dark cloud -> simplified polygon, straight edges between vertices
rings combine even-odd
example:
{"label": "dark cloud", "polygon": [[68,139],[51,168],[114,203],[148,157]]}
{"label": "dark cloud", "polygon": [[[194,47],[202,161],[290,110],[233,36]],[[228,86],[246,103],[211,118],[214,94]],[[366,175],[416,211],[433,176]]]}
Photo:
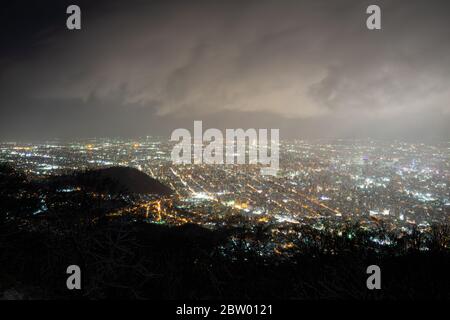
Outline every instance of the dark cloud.
{"label": "dark cloud", "polygon": [[[448,123],[450,116],[450,13],[448,1],[426,0],[397,1],[320,0],[264,1],[115,1],[78,2],[82,9],[82,31],[65,30],[65,9],[69,2],[59,1],[28,2],[7,6],[2,11],[2,41],[5,45],[0,52],[0,132],[3,137],[126,135],[169,134],[174,127],[191,127],[193,120],[204,120],[209,127],[263,127],[280,128],[283,137],[359,137],[448,139],[450,135]],[[382,9],[382,31],[368,31],[365,26],[365,10],[369,4],[379,4]]]}

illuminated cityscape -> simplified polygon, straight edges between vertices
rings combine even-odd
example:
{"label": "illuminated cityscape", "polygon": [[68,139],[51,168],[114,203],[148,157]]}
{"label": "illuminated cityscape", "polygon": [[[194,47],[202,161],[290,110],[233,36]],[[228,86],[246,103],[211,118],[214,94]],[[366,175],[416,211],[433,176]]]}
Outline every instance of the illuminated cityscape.
{"label": "illuminated cityscape", "polygon": [[[0,300],[52,299],[139,300],[174,300],[187,316],[187,302],[206,301],[335,300],[450,299],[450,25],[448,0],[376,1],[345,0],[245,1],[115,0],[79,1],[46,0],[2,3],[0,66]],[[356,313],[344,306],[346,315]]]}
{"label": "illuminated cityscape", "polygon": [[390,231],[407,232],[413,228],[425,231],[433,224],[448,224],[450,220],[450,143],[443,143],[434,145],[364,140],[360,141],[282,141],[280,148],[280,171],[276,177],[260,175],[258,165],[173,165],[169,156],[174,144],[163,138],[148,137],[135,140],[107,139],[95,139],[65,143],[56,141],[31,144],[10,142],[0,144],[0,161],[11,163],[35,179],[87,169],[117,166],[134,167],[174,189],[174,195],[167,197],[142,196],[135,200],[126,208],[114,213],[109,216],[134,215],[144,217],[149,222],[177,225],[192,223],[212,229],[237,226],[270,226],[272,234],[271,242],[283,246],[290,245],[288,240],[296,226],[311,225],[320,230],[325,224],[338,226],[356,223],[366,230],[382,225]]}

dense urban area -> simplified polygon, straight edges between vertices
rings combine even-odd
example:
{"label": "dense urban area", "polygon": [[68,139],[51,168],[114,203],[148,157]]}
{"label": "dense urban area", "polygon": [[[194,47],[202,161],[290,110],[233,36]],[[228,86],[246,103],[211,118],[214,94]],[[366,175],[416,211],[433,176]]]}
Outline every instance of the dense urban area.
{"label": "dense urban area", "polygon": [[[334,225],[339,233],[339,226],[356,223],[366,231],[381,225],[388,231],[408,232],[413,229],[425,231],[435,224],[448,224],[450,220],[450,143],[433,144],[373,141],[369,140],[353,141],[342,140],[332,141],[282,141],[280,145],[280,169],[277,176],[260,175],[260,165],[209,165],[205,164],[173,165],[170,156],[174,144],[165,138],[147,137],[135,140],[109,139],[96,139],[68,142],[54,141],[42,143],[25,143],[9,142],[0,144],[0,160],[13,165],[35,179],[89,169],[118,166],[133,167],[147,174],[174,190],[173,195],[162,197],[142,195],[128,206],[109,214],[113,216],[128,215],[144,216],[147,222],[174,225],[193,223],[211,229],[234,226],[271,226],[271,241],[264,250],[270,252],[292,246],[291,240],[294,227],[308,224],[319,230],[325,226]],[[46,209],[44,200],[42,206],[35,214],[43,213]],[[381,244],[388,243],[389,239],[373,239]],[[60,192],[75,192],[77,189],[65,189]]]}

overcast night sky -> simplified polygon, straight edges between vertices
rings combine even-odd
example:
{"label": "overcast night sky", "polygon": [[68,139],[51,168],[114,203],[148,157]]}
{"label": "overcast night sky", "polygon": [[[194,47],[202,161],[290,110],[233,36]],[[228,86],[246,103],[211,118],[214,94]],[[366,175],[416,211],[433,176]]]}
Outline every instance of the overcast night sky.
{"label": "overcast night sky", "polygon": [[[204,128],[279,128],[281,138],[365,138],[448,141],[450,135],[450,2],[430,0],[363,1],[359,0],[325,1],[321,0],[195,1],[150,1],[76,1],[20,1],[0,7],[0,139],[75,138],[79,137],[169,135],[173,129],[182,127],[192,129],[194,120],[204,120]],[[376,3],[382,8],[382,30],[372,32],[366,28],[366,7]],[[66,6],[78,3],[82,12],[82,31],[71,31],[66,28]]]}

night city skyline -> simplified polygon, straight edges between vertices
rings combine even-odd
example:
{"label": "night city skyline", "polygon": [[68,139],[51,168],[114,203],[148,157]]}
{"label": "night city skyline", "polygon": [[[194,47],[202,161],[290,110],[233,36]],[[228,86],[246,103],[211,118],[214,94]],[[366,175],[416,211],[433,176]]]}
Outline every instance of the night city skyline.
{"label": "night city skyline", "polygon": [[[302,311],[304,301],[318,300],[325,305],[334,300],[450,300],[450,34],[450,2],[446,0],[225,0],[107,0],[89,1],[45,0],[9,2],[0,8],[0,300],[152,300],[144,312],[160,311],[175,316],[253,315],[259,316]],[[314,312],[334,309],[312,304]],[[341,303],[347,314],[359,314]]]}

